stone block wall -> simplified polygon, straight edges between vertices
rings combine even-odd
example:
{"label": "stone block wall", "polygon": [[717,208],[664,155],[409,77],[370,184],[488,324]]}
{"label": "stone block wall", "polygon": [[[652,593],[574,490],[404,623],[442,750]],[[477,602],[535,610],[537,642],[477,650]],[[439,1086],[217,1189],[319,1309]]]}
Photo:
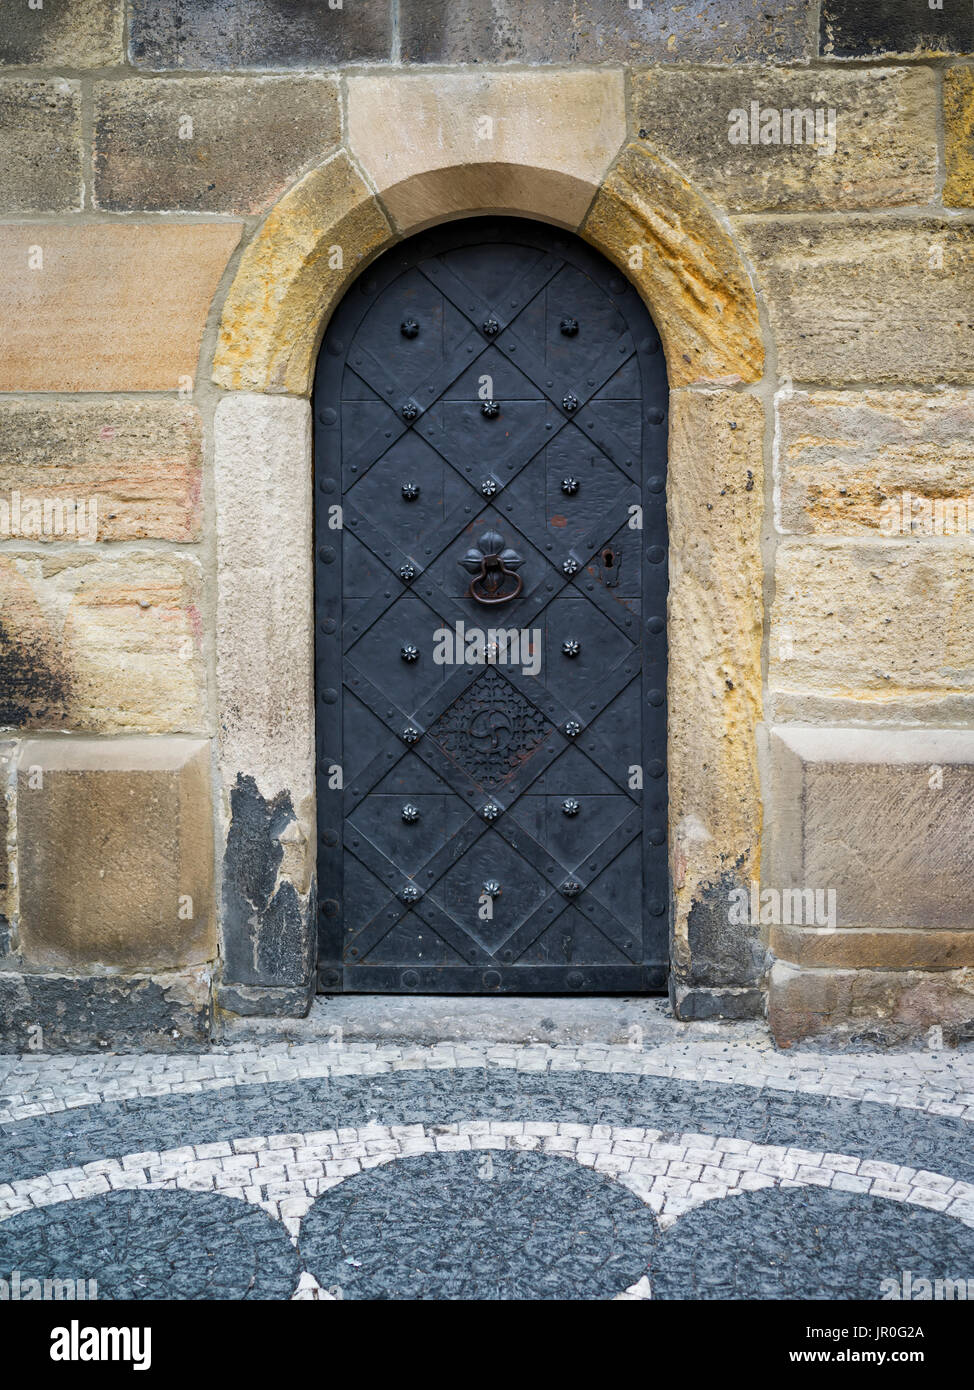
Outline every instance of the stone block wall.
{"label": "stone block wall", "polygon": [[[313,755],[303,718],[312,652],[308,376],[329,306],[372,256],[414,228],[483,209],[537,216],[580,232],[633,276],[661,327],[671,384],[672,631],[674,1007],[689,1018],[768,1015],[780,1043],[816,1034],[899,1040],[940,1025],[949,1038],[974,1034],[974,915],[963,897],[974,821],[974,8],[960,0],[703,0],[688,6],[608,0],[159,0],[17,0],[0,19],[0,849],[0,1047],[198,1046],[220,1012],[301,1012],[313,987]],[[761,889],[835,891],[834,923],[762,919]],[[817,144],[781,140],[782,112],[820,112]],[[345,253],[341,276],[327,262],[333,243]]]}

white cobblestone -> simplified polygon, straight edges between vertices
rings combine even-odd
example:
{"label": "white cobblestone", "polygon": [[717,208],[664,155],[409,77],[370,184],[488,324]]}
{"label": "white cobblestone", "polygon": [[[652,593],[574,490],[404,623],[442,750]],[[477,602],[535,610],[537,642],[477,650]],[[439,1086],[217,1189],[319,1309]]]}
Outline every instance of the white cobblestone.
{"label": "white cobblestone", "polygon": [[670,1077],[785,1092],[840,1096],[974,1120],[974,1048],[959,1049],[956,1053],[908,1052],[845,1055],[821,1052],[778,1054],[767,1041],[729,1036],[721,1040],[690,1025],[682,1039],[646,1047],[596,1045],[544,1047],[494,1044],[488,1041],[403,1048],[385,1044],[349,1044],[339,1048],[326,1041],[292,1044],[236,1045],[191,1058],[158,1054],[117,1057],[0,1057],[0,1124],[52,1111],[148,1096],[179,1094],[288,1079],[476,1066],[520,1070],[576,1070]]}

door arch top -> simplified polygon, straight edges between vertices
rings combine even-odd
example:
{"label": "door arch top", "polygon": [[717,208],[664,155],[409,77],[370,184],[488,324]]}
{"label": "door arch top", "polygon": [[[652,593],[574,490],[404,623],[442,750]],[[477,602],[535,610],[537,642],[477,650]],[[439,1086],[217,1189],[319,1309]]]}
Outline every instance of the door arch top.
{"label": "door arch top", "polygon": [[[627,274],[649,308],[662,338],[671,386],[722,385],[757,381],[763,371],[763,350],[755,291],[746,262],[712,208],[683,175],[635,142],[626,143],[621,72],[606,70],[582,73],[405,75],[349,78],[349,148],[343,148],[302,178],[275,205],[242,256],[223,306],[212,377],[224,389],[309,396],[317,353],[328,319],[352,279],[382,250],[407,235],[449,218],[494,212],[533,217],[575,230]],[[594,123],[597,137],[580,146],[579,117]],[[391,162],[384,152],[401,146],[408,135],[408,154]],[[494,136],[479,138],[477,119],[493,121]]]}

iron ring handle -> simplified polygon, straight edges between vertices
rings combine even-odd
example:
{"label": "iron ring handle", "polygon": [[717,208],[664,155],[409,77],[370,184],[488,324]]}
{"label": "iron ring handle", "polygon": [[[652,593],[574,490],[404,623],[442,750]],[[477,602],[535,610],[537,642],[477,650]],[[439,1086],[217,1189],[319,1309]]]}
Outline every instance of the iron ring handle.
{"label": "iron ring handle", "polygon": [[[523,578],[515,570],[509,569],[500,557],[486,555],[481,561],[479,571],[471,581],[467,596],[484,605],[497,605],[514,600],[520,595],[523,587]],[[487,595],[477,591],[477,586],[481,583],[487,584],[488,569],[501,571],[501,581],[493,586],[496,590],[505,575],[516,580],[515,586],[510,593],[493,596],[489,586]]]}

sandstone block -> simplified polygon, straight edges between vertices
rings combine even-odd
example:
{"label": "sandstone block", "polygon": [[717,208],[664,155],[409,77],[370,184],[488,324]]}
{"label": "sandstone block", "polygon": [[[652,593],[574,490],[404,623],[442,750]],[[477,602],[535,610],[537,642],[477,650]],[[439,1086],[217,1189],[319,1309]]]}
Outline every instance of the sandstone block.
{"label": "sandstone block", "polygon": [[974,932],[957,929],[944,931],[933,929],[876,930],[857,928],[825,932],[818,929],[783,925],[771,927],[770,948],[775,959],[809,968],[891,970],[938,970],[974,967]]}
{"label": "sandstone block", "polygon": [[969,307],[974,299],[974,223],[926,219],[856,217],[842,220],[799,218],[759,220],[744,215],[735,222],[766,298],[777,345],[780,373],[797,382],[844,386],[856,383],[962,384],[974,381],[974,338]]}
{"label": "sandstone block", "polygon": [[216,921],[213,891],[213,836],[209,744],[206,740],[142,738],[119,740],[73,738],[65,740],[27,740],[21,745],[18,780],[18,862],[20,905],[19,949],[26,963],[35,968],[86,972],[104,967],[146,972],[202,964],[216,955]]}
{"label": "sandstone block", "polygon": [[213,371],[214,382],[228,389],[285,392],[309,395],[318,346],[329,315],[352,277],[394,234],[367,184],[343,152],[304,177],[272,210],[245,252],[224,305]]}
{"label": "sandstone block", "polygon": [[70,4],[53,5],[49,3],[36,9],[25,4],[6,5],[0,36],[0,64],[11,66],[53,66],[71,68],[91,68],[112,65],[123,61],[124,0],[73,0]]}
{"label": "sandstone block", "polygon": [[[312,689],[314,653],[313,617],[306,601],[312,590],[311,479],[306,470],[300,488],[288,483],[297,460],[310,457],[311,411],[307,402],[259,394],[236,393],[221,400],[215,418],[215,473],[218,498],[217,541],[221,578],[217,603],[217,675],[223,709],[221,746],[232,769],[254,776],[264,796],[272,796],[285,787],[300,799],[312,794],[314,766]],[[261,621],[259,614],[273,612],[273,625]],[[256,514],[264,519],[259,529],[252,522]]]}
{"label": "sandstone block", "polygon": [[[574,229],[580,222],[605,171],[626,137],[624,85],[622,72],[505,72],[349,78],[348,116],[350,148],[374,180],[387,208],[403,231],[417,229],[451,214],[475,211],[513,211],[543,217]],[[409,141],[403,142],[400,132],[409,129]]]}
{"label": "sandstone block", "polygon": [[56,78],[48,81],[9,78],[0,80],[0,205],[5,215],[77,211],[82,204],[81,83]]}
{"label": "sandstone block", "polygon": [[699,383],[726,384],[760,379],[764,356],[755,294],[738,252],[726,231],[689,183],[637,144],[629,144],[599,190],[580,233],[625,269],[649,305],[666,349],[670,387]]}
{"label": "sandstone block", "polygon": [[770,634],[769,685],[774,718],[792,720],[889,718],[915,722],[969,717],[974,705],[974,547],[970,542],[874,541],[851,543],[832,540],[815,543],[785,542],[777,551],[775,595]]}
{"label": "sandstone block", "polygon": [[937,111],[939,96],[935,73],[923,68],[878,68],[831,71],[750,67],[690,72],[659,69],[633,75],[633,122],[652,149],[675,162],[714,202],[731,211],[828,210],[926,203],[935,198],[937,174]]}
{"label": "sandstone block", "polygon": [[889,391],[784,391],[778,396],[775,464],[778,487],[777,525],[785,533],[835,535],[962,534],[974,520],[974,390],[945,389],[931,392]]}
{"label": "sandstone block", "polygon": [[884,1047],[920,1039],[934,1026],[941,1029],[944,1040],[951,1044],[974,1038],[974,971],[967,969],[933,971],[809,970],[776,961],[769,980],[768,1020],[778,1046],[787,1046],[813,1036],[841,1043],[852,1039]]}
{"label": "sandstone block", "polygon": [[[0,536],[47,541],[79,539],[105,541],[152,539],[193,542],[201,536],[202,422],[198,409],[184,401],[105,400],[101,402],[0,400]],[[30,498],[40,505],[30,511]]]}
{"label": "sandstone block", "polygon": [[671,719],[669,740],[670,842],[673,846],[673,888],[676,899],[674,961],[685,984],[745,986],[754,982],[763,969],[763,947],[755,934],[727,927],[728,893],[755,872],[762,820],[755,731],[761,713],[762,576],[760,534],[763,505],[763,409],[758,399],[741,393],[676,391],[671,396],[669,488],[670,560],[668,697]]}
{"label": "sandstone block", "polygon": [[[847,959],[838,963],[943,967],[957,961],[911,959],[903,941],[893,947],[895,959],[872,959],[886,928],[885,940],[909,928],[943,937],[956,929],[969,953],[972,924],[966,867],[974,854],[974,732],[958,729],[916,730],[780,727],[772,732],[773,847],[766,881],[777,889],[834,890],[834,926],[870,929],[867,961]],[[815,926],[810,921],[792,921],[791,926]],[[831,940],[831,933],[818,931],[821,941]]]}
{"label": "sandstone block", "polygon": [[2,551],[0,564],[0,725],[93,732],[194,732],[202,729],[205,717],[205,679],[202,659],[201,572],[197,559],[154,552],[95,553],[78,546],[69,552]]}
{"label": "sandstone block", "polygon": [[974,207],[974,69],[967,67],[955,67],[947,70],[944,75],[944,108],[946,179],[943,192],[943,201],[948,207]]}
{"label": "sandstone block", "polygon": [[234,76],[172,80],[138,79],[95,84],[95,203],[102,208],[124,211],[178,210],[251,213],[261,211],[275,201],[308,164],[323,156],[340,138],[340,120],[337,85],[333,77],[320,75],[297,77],[248,77]]}
{"label": "sandstone block", "polygon": [[151,225],[92,224],[69,226],[46,224],[0,226],[0,307],[6,327],[0,343],[0,391],[174,391],[195,379],[201,333],[217,286],[240,233],[240,223]]}

